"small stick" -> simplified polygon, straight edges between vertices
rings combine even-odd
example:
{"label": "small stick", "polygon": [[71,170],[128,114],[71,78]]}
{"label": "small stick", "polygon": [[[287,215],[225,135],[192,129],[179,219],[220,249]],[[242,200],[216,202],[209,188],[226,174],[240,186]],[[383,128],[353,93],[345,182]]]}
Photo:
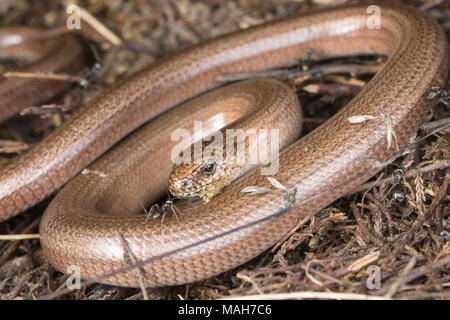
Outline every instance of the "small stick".
{"label": "small stick", "polygon": [[[428,122],[421,125],[420,128],[426,132],[432,131],[433,130],[442,126],[446,126],[446,125],[450,124],[450,117],[448,118],[446,118],[431,122]],[[450,128],[446,128],[447,129],[443,131],[445,132],[450,132]]]}
{"label": "small stick", "polygon": [[[437,162],[428,166],[416,169],[410,170],[409,171],[405,173],[404,178],[408,178],[412,177],[418,173],[424,173],[432,171],[439,169],[444,169],[450,167],[450,160],[443,160],[438,162]],[[371,182],[366,183],[350,191],[347,195],[351,195],[365,190],[373,187],[378,186],[384,183],[393,183],[395,178],[391,177],[387,177],[389,178],[382,179],[376,182],[377,183]]]}
{"label": "small stick", "polygon": [[13,241],[20,240],[35,239],[39,239],[41,235],[37,234],[7,234],[5,235],[0,235],[0,241]]}
{"label": "small stick", "polygon": [[122,44],[122,40],[116,35],[111,31],[103,24],[93,16],[86,10],[84,8],[80,8],[80,17],[95,30],[103,37],[112,44],[116,46],[118,46]]}
{"label": "small stick", "polygon": [[[19,245],[19,241],[13,240],[13,241],[9,246],[7,249],[3,250],[2,254],[0,257],[0,265],[2,265],[13,253]],[[38,225],[40,221],[40,217],[31,223],[23,230],[19,236],[21,235],[25,235]]]}
{"label": "small stick", "polygon": [[414,266],[416,264],[417,258],[413,256],[409,261],[406,266],[402,271],[400,274],[399,278],[392,284],[388,292],[385,296],[385,297],[389,299],[393,297],[393,296],[406,282],[406,277],[411,270]]}
{"label": "small stick", "polygon": [[[121,240],[124,251],[125,258],[128,258],[127,261],[129,259],[132,265],[136,265],[137,264],[137,260],[134,254],[123,236],[122,234],[121,236]],[[142,268],[136,268],[136,274],[144,300],[148,300],[148,296],[144,282],[144,276]]]}
{"label": "small stick", "polygon": [[382,65],[368,65],[346,64],[336,65],[321,66],[312,68],[307,71],[278,70],[272,70],[250,73],[223,73],[216,78],[216,81],[221,82],[227,82],[239,80],[267,77],[276,77],[295,78],[304,76],[317,74],[326,75],[340,73],[348,73],[356,75],[359,74],[372,74],[377,72],[381,69]]}
{"label": "small stick", "polygon": [[364,220],[361,217],[360,212],[354,203],[353,201],[350,205],[350,207],[359,227],[360,227],[363,236],[364,236],[370,241],[377,244],[379,247],[383,247],[384,243],[383,239],[381,239],[376,235],[372,234],[372,232],[368,229],[366,224]]}
{"label": "small stick", "polygon": [[425,222],[431,216],[434,211],[442,201],[442,200],[447,193],[447,189],[450,182],[450,171],[448,168],[443,182],[440,188],[430,206],[429,206],[424,214],[420,215],[411,228],[409,229],[404,238],[398,241],[399,243],[391,254],[391,261],[393,261],[401,250],[403,250],[404,246],[412,239],[414,235]]}
{"label": "small stick", "polygon": [[303,219],[293,228],[278,241],[271,250],[272,253],[276,251],[279,246],[293,234],[303,225],[307,222],[312,218],[312,216],[308,216]]}
{"label": "small stick", "polygon": [[8,78],[25,78],[40,79],[51,80],[64,81],[79,82],[83,79],[82,78],[78,76],[63,74],[59,74],[43,72],[34,73],[26,72],[5,72],[4,74],[3,72],[3,77]]}
{"label": "small stick", "polygon": [[4,140],[0,140],[0,153],[16,153],[29,149],[29,145],[22,142],[16,141]]}
{"label": "small stick", "polygon": [[442,4],[445,1],[443,0],[429,0],[420,6],[420,9],[424,11],[430,10],[431,9]]}

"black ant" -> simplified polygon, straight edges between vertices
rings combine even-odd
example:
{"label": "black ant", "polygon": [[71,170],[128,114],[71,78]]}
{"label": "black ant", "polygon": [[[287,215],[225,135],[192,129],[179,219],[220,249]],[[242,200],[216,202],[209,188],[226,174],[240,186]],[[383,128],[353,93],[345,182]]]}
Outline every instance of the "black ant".
{"label": "black ant", "polygon": [[168,199],[160,206],[157,204],[152,205],[152,206],[149,211],[145,210],[145,207],[144,209],[145,213],[147,216],[146,223],[150,216],[154,219],[156,219],[162,216],[161,225],[162,227],[166,213],[170,210],[172,211],[176,218],[178,218],[178,217],[177,213],[181,214],[180,210],[174,205],[174,202],[175,198],[171,198],[169,193],[168,195]]}
{"label": "black ant", "polygon": [[405,174],[404,170],[400,168],[399,168],[395,170],[394,171],[392,175],[394,181],[392,185],[385,195],[385,197],[393,190],[395,189],[393,196],[394,200],[401,202],[404,198],[403,194],[400,190],[396,189],[399,185],[401,182]]}

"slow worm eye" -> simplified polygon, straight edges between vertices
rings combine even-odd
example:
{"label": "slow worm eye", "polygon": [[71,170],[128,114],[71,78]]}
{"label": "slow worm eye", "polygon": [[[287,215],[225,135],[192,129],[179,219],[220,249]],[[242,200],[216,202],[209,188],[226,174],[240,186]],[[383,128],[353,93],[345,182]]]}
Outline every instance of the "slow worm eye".
{"label": "slow worm eye", "polygon": [[189,182],[186,180],[182,182],[181,185],[182,188],[185,189],[189,187]]}
{"label": "slow worm eye", "polygon": [[214,163],[210,163],[203,167],[203,172],[208,175],[209,175],[215,172],[216,168],[216,164]]}

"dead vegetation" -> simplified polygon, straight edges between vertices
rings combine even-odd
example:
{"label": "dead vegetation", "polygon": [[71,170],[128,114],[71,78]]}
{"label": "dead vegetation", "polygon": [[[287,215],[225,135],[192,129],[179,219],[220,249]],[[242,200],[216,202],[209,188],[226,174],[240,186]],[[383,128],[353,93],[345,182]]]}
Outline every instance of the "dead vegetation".
{"label": "dead vegetation", "polygon": [[[309,221],[303,221],[274,247],[243,266],[199,283],[160,290],[149,290],[149,298],[194,299],[208,299],[262,294],[269,298],[333,298],[370,299],[379,297],[401,299],[449,299],[450,295],[450,168],[449,122],[450,112],[447,100],[443,97],[419,132],[419,138],[436,131],[414,146],[412,152],[388,165],[372,180],[320,212]],[[219,35],[312,8],[338,5],[349,1],[337,0],[318,1],[252,0],[111,1],[92,0],[76,2],[102,22],[106,28],[119,38],[99,33],[95,26],[83,25],[83,35],[89,42],[94,57],[102,66],[92,77],[88,89],[75,86],[50,106],[29,108],[19,116],[0,127],[0,167],[10,161],[12,157],[36,143],[62,122],[67,114],[111,84],[142,68],[156,59],[182,48]],[[44,261],[37,237],[39,220],[49,199],[16,217],[0,224],[0,299],[35,299],[64,287],[67,276],[55,271]],[[329,116],[353,97],[379,67],[380,57],[369,60],[363,58],[332,61],[325,65],[315,64],[306,58],[292,70],[277,71],[274,75],[285,80],[297,91],[305,110],[305,132],[324,122]],[[0,2],[0,26],[17,25],[38,25],[53,29],[65,24],[66,14],[60,1],[5,0]],[[142,299],[141,290],[117,288],[100,285],[91,285],[61,298],[66,299]],[[448,32],[450,28],[450,5],[434,0],[409,1],[434,15]],[[370,265],[380,269],[381,288],[369,290],[367,284],[372,282]]]}

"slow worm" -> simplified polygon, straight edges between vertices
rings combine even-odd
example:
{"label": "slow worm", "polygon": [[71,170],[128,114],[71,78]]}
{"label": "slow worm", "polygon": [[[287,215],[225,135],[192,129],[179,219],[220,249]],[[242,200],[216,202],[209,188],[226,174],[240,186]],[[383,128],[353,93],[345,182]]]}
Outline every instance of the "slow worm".
{"label": "slow worm", "polygon": [[[271,246],[293,227],[299,219],[317,212],[375,174],[378,170],[370,170],[376,163],[383,162],[396,152],[395,142],[388,149],[387,132],[394,133],[399,147],[403,147],[417,130],[430,108],[427,92],[445,84],[448,68],[448,49],[446,37],[440,27],[431,17],[412,7],[394,4],[379,4],[381,29],[369,27],[374,15],[367,13],[367,6],[353,6],[300,15],[219,37],[165,58],[108,89],[83,107],[38,145],[2,170],[0,177],[0,219],[4,220],[22,211],[51,194],[133,129],[184,101],[218,85],[215,80],[221,73],[251,72],[292,64],[302,58],[308,48],[312,49],[314,59],[373,53],[386,54],[389,58],[386,64],[352,101],[324,124],[283,150],[280,155],[278,173],[272,176],[289,190],[275,189],[257,168],[228,186],[208,203],[198,200],[180,204],[178,217],[168,213],[163,224],[137,213],[165,192],[171,161],[165,161],[170,145],[161,134],[170,125],[190,126],[198,113],[171,111],[121,142],[66,185],[50,204],[41,221],[41,243],[48,260],[63,273],[71,265],[79,267],[83,278],[93,278],[130,264],[130,253],[139,261],[173,252],[140,268],[147,286],[166,286],[201,280],[233,268],[253,258]],[[103,279],[104,283],[123,286],[138,286],[136,272],[128,271]],[[209,93],[217,109],[226,114],[226,95]],[[254,195],[245,194],[240,191],[249,186],[270,188],[270,192]],[[283,216],[257,224],[251,224],[280,210],[287,211]],[[369,116],[366,121],[351,124],[350,117]],[[3,97],[0,110],[16,102]],[[202,115],[205,122],[214,115],[205,111]],[[263,117],[261,126],[270,127],[271,123]],[[304,202],[317,194],[323,194],[308,202]]]}

